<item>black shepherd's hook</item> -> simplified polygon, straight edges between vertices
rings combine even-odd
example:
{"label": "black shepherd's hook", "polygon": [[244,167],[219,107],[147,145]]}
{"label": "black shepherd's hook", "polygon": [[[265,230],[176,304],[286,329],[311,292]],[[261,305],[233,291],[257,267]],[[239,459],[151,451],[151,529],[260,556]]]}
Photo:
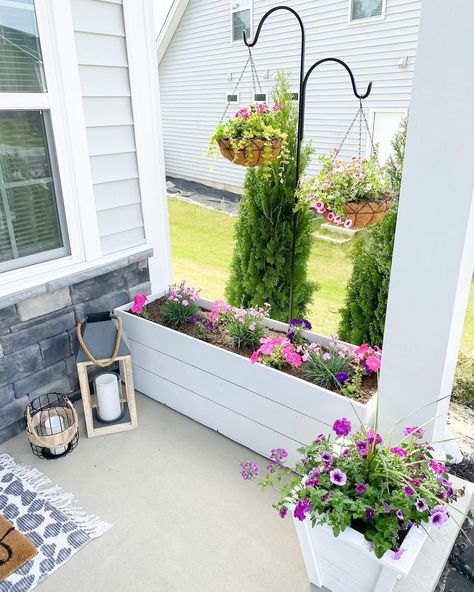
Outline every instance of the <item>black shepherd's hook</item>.
{"label": "black shepherd's hook", "polygon": [[[338,58],[324,58],[319,60],[310,67],[306,74],[304,73],[305,59],[305,31],[303,21],[297,12],[293,9],[287,6],[281,5],[273,8],[266,12],[262,18],[258,26],[254,37],[252,41],[248,41],[245,29],[243,32],[243,40],[245,45],[250,49],[255,46],[258,41],[262,27],[267,18],[273,13],[279,10],[284,10],[289,12],[295,16],[300,26],[301,32],[300,68],[299,85],[299,105],[296,156],[296,168],[295,191],[298,187],[301,172],[300,169],[300,157],[304,131],[305,103],[306,88],[308,80],[313,71],[320,65],[326,62],[334,62],[343,66],[349,74],[354,95],[361,101],[370,95],[372,88],[372,82],[369,83],[365,94],[359,94],[353,73],[349,66],[342,60]],[[293,291],[296,237],[298,217],[295,212],[293,219],[293,228],[291,258],[290,275],[289,312],[289,323],[293,316]]]}

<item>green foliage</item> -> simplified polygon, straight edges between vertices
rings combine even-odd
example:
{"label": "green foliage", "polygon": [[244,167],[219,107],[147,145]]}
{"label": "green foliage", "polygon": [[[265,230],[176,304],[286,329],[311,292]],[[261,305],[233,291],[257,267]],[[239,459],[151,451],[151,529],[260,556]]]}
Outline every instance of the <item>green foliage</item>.
{"label": "green foliage", "polygon": [[380,222],[369,229],[365,236],[356,242],[353,253],[353,271],[347,287],[344,307],[341,310],[341,320],[339,328],[339,334],[342,340],[359,345],[365,342],[382,347],[393,250],[397,216],[397,203],[399,195],[407,128],[407,121],[403,120],[399,130],[392,140],[393,154],[387,165],[387,177],[395,198],[393,207]]}
{"label": "green foliage", "polygon": [[[287,76],[279,72],[273,94],[273,100],[284,108],[278,113],[280,129],[287,135],[288,158],[283,161],[279,159],[261,167],[249,169],[246,175],[239,217],[235,226],[234,250],[230,276],[226,288],[226,297],[231,304],[247,308],[267,301],[271,304],[273,318],[288,321],[292,234],[294,217],[296,168],[295,163],[298,111],[297,105],[293,100]],[[312,215],[308,208],[297,213],[296,218],[294,284],[294,316],[303,317],[317,286],[307,278],[307,266],[312,244]],[[305,145],[301,152],[301,171],[307,167],[312,150],[311,146]]]}
{"label": "green foliage", "polygon": [[330,390],[339,390],[342,384],[336,379],[336,374],[341,373],[345,373],[350,376],[354,373],[355,367],[354,362],[354,358],[350,353],[334,344],[327,351],[322,349],[310,353],[309,358],[304,366],[304,375],[308,380],[317,385]]}
{"label": "green foliage", "polygon": [[474,405],[474,356],[461,352],[459,356],[452,392],[452,396],[454,400],[460,403],[468,405]]}

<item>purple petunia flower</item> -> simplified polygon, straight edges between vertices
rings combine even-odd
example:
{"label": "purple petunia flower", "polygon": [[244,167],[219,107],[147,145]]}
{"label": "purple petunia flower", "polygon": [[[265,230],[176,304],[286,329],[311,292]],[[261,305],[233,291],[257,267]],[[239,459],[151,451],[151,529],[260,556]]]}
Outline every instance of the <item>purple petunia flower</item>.
{"label": "purple petunia flower", "polygon": [[420,438],[422,437],[424,433],[424,429],[423,428],[414,426],[415,427],[408,427],[403,430],[404,435],[409,436],[407,435],[411,435],[416,438]]}
{"label": "purple petunia flower", "polygon": [[286,515],[288,511],[288,508],[285,506],[281,506],[279,510],[279,517],[283,519]]}
{"label": "purple petunia flower", "polygon": [[404,490],[405,494],[409,496],[413,496],[415,492],[410,486],[405,486]]}
{"label": "purple petunia flower", "polygon": [[399,520],[402,521],[404,520],[404,515],[400,509],[399,508],[396,512],[396,515]]}
{"label": "purple petunia flower", "polygon": [[244,480],[248,480],[252,479],[258,475],[259,474],[259,470],[258,465],[250,461],[249,461],[241,463],[241,465],[242,469],[240,474]]}
{"label": "purple petunia flower", "polygon": [[293,331],[289,331],[286,335],[287,339],[292,343],[294,342],[295,334]]}
{"label": "purple petunia flower", "polygon": [[357,451],[362,457],[366,457],[368,453],[368,444],[366,440],[361,440],[356,442],[355,446]]}
{"label": "purple petunia flower", "polygon": [[390,452],[393,452],[391,453],[400,457],[405,458],[409,455],[408,454],[403,448],[397,447],[392,447],[391,449],[390,447]]}
{"label": "purple petunia flower", "polygon": [[330,481],[334,484],[340,486],[341,486],[345,485],[347,481],[347,477],[345,473],[339,469],[335,469],[331,471],[330,472]]}
{"label": "purple petunia flower", "polygon": [[323,434],[319,434],[315,440],[315,443],[319,443],[325,440],[326,438],[327,437]]}
{"label": "purple petunia flower", "polygon": [[443,525],[448,519],[449,517],[448,513],[444,510],[445,511],[441,511],[433,512],[431,515],[429,519],[430,524],[431,524],[435,527],[439,527]]}
{"label": "purple petunia flower", "polygon": [[285,449],[281,448],[275,448],[271,450],[270,458],[274,461],[278,463],[281,463],[284,459],[288,457],[288,453]]}
{"label": "purple petunia flower", "polygon": [[384,511],[384,512],[389,513],[391,512],[391,508],[389,504],[382,500],[382,504]]}
{"label": "purple petunia flower", "polygon": [[306,513],[310,512],[312,508],[312,507],[306,498],[302,498],[297,504],[294,510],[294,517],[301,521],[304,521],[306,517]]}
{"label": "purple petunia flower", "polygon": [[331,463],[333,462],[333,458],[332,454],[327,451],[324,451],[321,455],[321,459],[326,463]]}
{"label": "purple petunia flower", "polygon": [[365,515],[368,520],[373,520],[375,516],[375,512],[373,508],[369,507],[365,509]]}
{"label": "purple petunia flower", "polygon": [[391,554],[391,558],[395,560],[399,560],[403,554],[406,550],[407,549],[400,548],[396,551],[395,551]]}
{"label": "purple petunia flower", "polygon": [[349,379],[349,374],[346,372],[340,371],[342,372],[338,372],[334,375],[338,383],[342,385]]}
{"label": "purple petunia flower", "polygon": [[359,483],[355,488],[355,490],[356,494],[361,495],[365,493],[367,489],[366,485],[363,483]]}
{"label": "purple petunia flower", "polygon": [[311,323],[308,320],[304,319],[293,319],[290,323],[290,327],[293,326],[303,326],[306,330],[310,330],[312,327]]}
{"label": "purple petunia flower", "polygon": [[427,510],[428,508],[428,506],[425,499],[421,498],[418,498],[415,502],[415,504],[414,504],[416,508],[419,512],[423,512]]}
{"label": "purple petunia flower", "polygon": [[321,501],[322,503],[326,503],[331,497],[331,494],[332,493],[328,492],[322,496]]}
{"label": "purple petunia flower", "polygon": [[[337,419],[334,423],[332,427],[337,436],[344,436],[342,437],[348,436],[352,429],[351,422],[347,418],[343,417],[344,418]],[[337,379],[337,373],[336,376]]]}
{"label": "purple petunia flower", "polygon": [[381,444],[382,442],[382,438],[380,434],[376,434],[374,430],[372,428],[366,431],[368,432],[366,433],[368,442],[373,445],[374,439],[375,439],[376,444]]}
{"label": "purple petunia flower", "polygon": [[349,448],[345,448],[345,450],[344,448],[340,454],[341,457],[346,457],[348,456],[350,452]]}

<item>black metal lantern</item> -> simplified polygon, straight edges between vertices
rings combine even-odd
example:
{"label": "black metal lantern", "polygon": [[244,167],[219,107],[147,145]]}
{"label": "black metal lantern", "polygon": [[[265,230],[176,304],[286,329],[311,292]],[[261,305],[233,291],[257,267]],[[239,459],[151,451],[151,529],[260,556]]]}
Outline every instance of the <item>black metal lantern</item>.
{"label": "black metal lantern", "polygon": [[34,454],[40,458],[53,459],[60,458],[70,453],[77,446],[79,437],[77,413],[69,399],[61,393],[47,393],[37,397],[28,404],[25,410],[27,436]]}

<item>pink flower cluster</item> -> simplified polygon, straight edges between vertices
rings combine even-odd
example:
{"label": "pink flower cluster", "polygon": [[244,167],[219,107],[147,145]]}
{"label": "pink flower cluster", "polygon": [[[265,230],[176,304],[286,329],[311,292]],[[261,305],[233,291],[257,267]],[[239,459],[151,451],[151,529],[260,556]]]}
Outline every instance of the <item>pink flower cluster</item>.
{"label": "pink flower cluster", "polygon": [[[316,212],[322,215],[324,214],[327,221],[339,225],[343,225],[346,229],[350,228],[353,224],[352,220],[348,219],[344,220],[341,216],[335,215],[331,208],[326,207],[326,206],[322,200],[312,201],[311,205],[315,208]],[[311,199],[308,200],[311,201]]]}
{"label": "pink flower cluster", "polygon": [[181,303],[183,307],[188,307],[191,300],[193,303],[199,299],[199,292],[193,288],[185,285],[184,279],[180,284],[173,284],[169,285],[168,290],[167,299],[177,303]]}
{"label": "pink flower cluster", "polygon": [[368,374],[372,374],[374,372],[378,372],[381,366],[382,350],[376,346],[373,348],[366,344],[363,344],[357,348],[353,352],[360,364],[364,366],[365,369]]}
{"label": "pink flower cluster", "polygon": [[[253,104],[248,107],[243,107],[236,112],[235,116],[236,118],[241,117],[247,120],[253,115],[257,113],[260,114],[266,114],[270,112],[270,108],[266,102],[262,102]],[[271,109],[273,111],[278,112],[283,110],[285,108],[279,104],[274,104]]]}
{"label": "pink flower cluster", "polygon": [[141,314],[143,311],[143,307],[147,301],[147,297],[143,294],[136,294],[134,298],[134,303],[131,308],[131,311],[136,314]]}
{"label": "pink flower cluster", "polygon": [[213,307],[209,315],[209,320],[213,323],[221,319],[227,315],[232,312],[233,308],[232,306],[226,303],[222,300],[217,300],[213,302]]}
{"label": "pink flower cluster", "polygon": [[255,330],[255,324],[253,321],[261,320],[269,317],[270,309],[271,308],[269,303],[264,303],[263,307],[253,308],[247,309],[234,307],[221,300],[216,300],[209,315],[209,319],[212,323],[226,320],[231,316],[237,321],[243,324],[250,322],[249,329],[251,331]]}
{"label": "pink flower cluster", "polygon": [[253,363],[259,362],[262,356],[270,356],[274,354],[280,354],[285,361],[292,366],[297,368],[300,367],[303,361],[301,354],[297,352],[297,347],[285,337],[280,337],[276,338],[261,338],[260,341],[261,344],[258,350],[251,355],[250,360]]}

